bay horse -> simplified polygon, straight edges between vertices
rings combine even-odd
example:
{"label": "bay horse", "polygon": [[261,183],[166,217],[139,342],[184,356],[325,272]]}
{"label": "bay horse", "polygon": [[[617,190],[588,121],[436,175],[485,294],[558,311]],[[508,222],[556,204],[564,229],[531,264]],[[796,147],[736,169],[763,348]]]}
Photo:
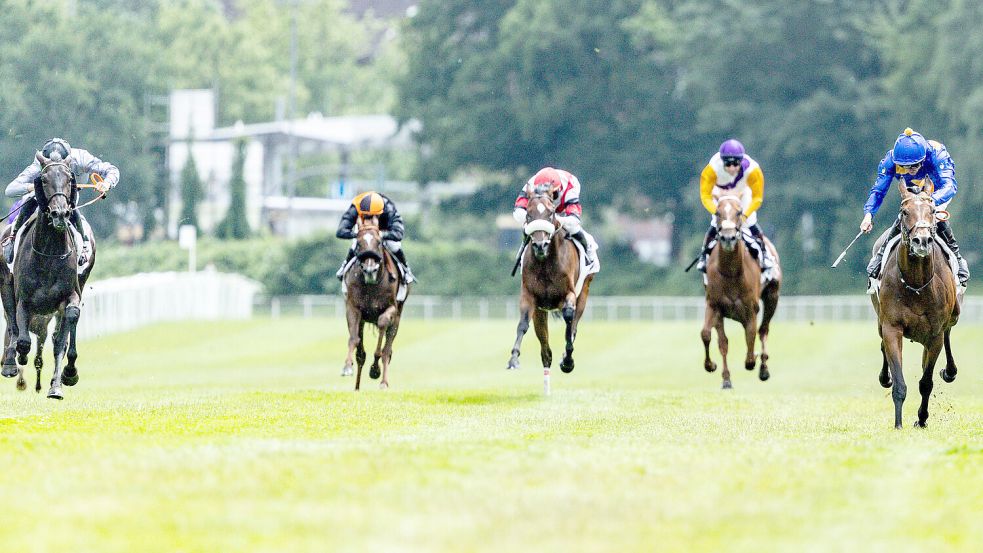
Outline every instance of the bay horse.
{"label": "bay horse", "polygon": [[878,319],[878,331],[881,338],[882,366],[879,377],[880,385],[891,389],[895,408],[895,428],[901,428],[902,408],[907,390],[902,369],[902,342],[905,337],[923,345],[922,378],[918,381],[921,400],[915,427],[925,427],[928,416],[928,401],[934,386],[932,371],[944,346],[948,363],[939,374],[946,383],[954,382],[957,370],[950,348],[950,330],[958,321],[960,309],[955,282],[951,269],[943,253],[936,243],[937,212],[933,199],[928,194],[914,194],[901,185],[899,189],[901,193],[901,237],[899,245],[887,256],[878,293],[870,297]]}
{"label": "bay horse", "polygon": [[[718,198],[716,212],[717,244],[709,254],[706,267],[706,297],[705,320],[701,335],[705,350],[704,368],[708,372],[714,372],[718,366],[710,358],[711,329],[715,328],[723,366],[722,377],[722,389],[731,389],[732,385],[727,361],[728,343],[724,327],[724,317],[734,320],[744,325],[747,347],[744,367],[750,371],[755,369],[756,357],[754,352],[756,335],[760,335],[761,349],[759,379],[763,381],[769,380],[767,342],[771,320],[776,310],[781,284],[781,273],[777,251],[768,239],[764,237],[764,243],[775,259],[775,278],[769,281],[762,287],[760,266],[744,242],[742,235],[743,215],[741,198],[733,195],[725,195]],[[759,328],[758,317],[762,304],[764,311]]]}
{"label": "bay horse", "polygon": [[579,296],[575,294],[580,270],[579,251],[555,217],[555,206],[547,195],[536,195],[529,201],[524,231],[530,243],[522,255],[521,289],[519,298],[520,318],[517,328],[517,334],[507,369],[519,369],[520,344],[528,329],[531,316],[540,347],[544,374],[544,390],[549,395],[549,380],[552,361],[552,353],[549,344],[548,313],[559,309],[566,324],[566,350],[559,366],[564,373],[570,373],[575,367],[573,353],[578,324],[586,306],[593,274],[587,276]]}
{"label": "bay horse", "polygon": [[346,303],[346,314],[349,331],[348,354],[341,375],[348,376],[352,375],[353,353],[356,357],[358,367],[354,390],[359,390],[362,370],[366,357],[363,341],[364,324],[368,322],[378,327],[379,337],[369,375],[373,380],[380,377],[380,359],[382,363],[380,389],[388,388],[388,369],[392,354],[392,345],[397,333],[405,299],[397,300],[400,278],[393,256],[383,245],[377,216],[360,222],[356,240],[356,262],[346,273],[344,279],[347,288]]}
{"label": "bay horse", "polygon": [[[37,152],[36,157],[41,166],[41,175],[35,183],[35,197],[38,207],[36,218],[23,229],[12,273],[0,262],[0,287],[7,326],[2,364],[2,376],[7,377],[19,376],[17,387],[23,390],[25,386],[19,365],[25,365],[31,348],[31,332],[39,338],[34,363],[37,374],[36,391],[40,392],[41,355],[50,320],[54,317],[56,321],[53,342],[55,368],[47,396],[59,400],[63,398],[62,385],[72,386],[78,383],[76,333],[80,312],[81,293],[95,262],[95,239],[89,234],[92,253],[88,267],[79,276],[76,246],[69,230],[69,220],[75,205],[78,189],[73,172],[57,153],[50,159]],[[62,359],[67,351],[68,364],[62,368]]]}

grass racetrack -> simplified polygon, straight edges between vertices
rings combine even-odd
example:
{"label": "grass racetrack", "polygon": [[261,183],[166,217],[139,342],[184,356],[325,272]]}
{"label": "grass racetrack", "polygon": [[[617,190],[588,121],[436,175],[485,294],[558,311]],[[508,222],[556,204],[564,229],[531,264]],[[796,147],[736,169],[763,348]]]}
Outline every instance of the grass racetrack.
{"label": "grass racetrack", "polygon": [[380,391],[364,370],[362,393],[353,393],[353,379],[339,377],[348,339],[343,321],[334,319],[257,319],[249,322],[168,324],[80,344],[80,382],[61,403],[44,398],[52,365],[46,364],[41,395],[33,393],[33,365],[28,367],[28,392],[16,392],[13,379],[0,381],[0,480],[5,516],[0,533],[3,551],[186,552],[255,551],[983,551],[983,327],[956,326],[952,341],[960,371],[953,385],[936,380],[927,429],[915,429],[921,347],[905,341],[908,393],[903,431],[894,430],[891,394],[877,383],[880,360],[874,324],[775,324],[771,342],[771,380],[763,384],[743,368],[739,328],[730,326],[733,391],[720,391],[720,373],[704,372],[698,323],[582,323],[571,375],[556,369],[563,348],[560,326],[553,322],[553,396],[544,398],[536,337],[526,335],[519,372],[504,371],[514,336],[515,321],[466,322],[406,320],[396,341],[389,391]]}

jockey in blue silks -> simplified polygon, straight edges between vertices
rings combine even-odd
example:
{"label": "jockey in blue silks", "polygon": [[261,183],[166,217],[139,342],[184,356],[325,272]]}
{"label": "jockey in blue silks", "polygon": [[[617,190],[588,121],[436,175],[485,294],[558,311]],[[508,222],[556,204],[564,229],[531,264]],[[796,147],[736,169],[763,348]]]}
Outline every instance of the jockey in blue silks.
{"label": "jockey in blue silks", "polygon": [[[880,207],[894,179],[901,179],[905,187],[914,193],[927,193],[931,195],[937,210],[944,211],[957,192],[953,161],[944,145],[936,140],[929,140],[907,127],[896,141],[893,149],[887,151],[878,168],[878,175],[864,206],[864,216],[860,226],[861,231],[869,233],[873,226],[872,219]],[[947,219],[937,222],[937,234],[944,240],[955,256],[958,264],[957,279],[964,287],[970,276],[967,263],[961,254]],[[883,256],[888,242],[901,231],[900,214],[867,267],[868,275],[873,279],[878,279]]]}

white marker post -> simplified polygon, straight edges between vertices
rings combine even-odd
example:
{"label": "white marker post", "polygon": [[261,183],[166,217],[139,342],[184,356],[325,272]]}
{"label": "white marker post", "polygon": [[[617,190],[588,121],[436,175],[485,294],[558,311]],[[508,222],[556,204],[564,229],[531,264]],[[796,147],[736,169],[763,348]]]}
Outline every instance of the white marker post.
{"label": "white marker post", "polygon": [[193,274],[196,270],[196,245],[197,233],[195,225],[181,225],[179,228],[178,239],[179,237],[179,246],[183,249],[189,250],[188,271]]}

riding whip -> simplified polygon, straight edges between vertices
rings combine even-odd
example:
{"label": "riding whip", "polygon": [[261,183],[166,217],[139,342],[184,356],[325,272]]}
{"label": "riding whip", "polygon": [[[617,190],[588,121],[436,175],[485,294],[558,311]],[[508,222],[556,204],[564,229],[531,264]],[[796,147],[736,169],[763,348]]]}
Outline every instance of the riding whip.
{"label": "riding whip", "polygon": [[700,259],[703,254],[702,250],[701,253],[697,255],[695,259],[687,266],[684,272],[689,272],[692,268]]}
{"label": "riding whip", "polygon": [[864,231],[860,231],[856,236],[843,251],[836,259],[830,268],[836,268],[843,259],[850,248],[864,233]]}

